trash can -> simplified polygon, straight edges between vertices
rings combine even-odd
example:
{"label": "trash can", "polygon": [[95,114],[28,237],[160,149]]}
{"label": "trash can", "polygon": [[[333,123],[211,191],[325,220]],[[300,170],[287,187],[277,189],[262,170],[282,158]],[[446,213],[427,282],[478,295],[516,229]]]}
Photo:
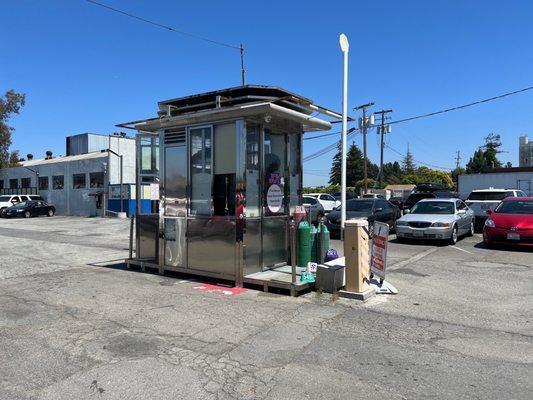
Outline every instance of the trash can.
{"label": "trash can", "polygon": [[316,282],[316,286],[317,290],[321,290],[328,293],[334,293],[343,286],[344,270],[345,267],[340,265],[333,265],[331,266],[320,264],[317,267]]}

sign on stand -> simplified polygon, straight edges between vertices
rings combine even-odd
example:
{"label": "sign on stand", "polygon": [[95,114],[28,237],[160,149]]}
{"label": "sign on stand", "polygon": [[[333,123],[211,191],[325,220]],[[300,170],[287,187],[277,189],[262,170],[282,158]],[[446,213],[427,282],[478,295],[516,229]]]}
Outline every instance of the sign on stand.
{"label": "sign on stand", "polygon": [[373,232],[371,252],[371,272],[382,279],[386,278],[385,277],[386,268],[387,260],[387,250],[388,244],[389,228],[388,224],[380,222],[374,222],[374,227]]}

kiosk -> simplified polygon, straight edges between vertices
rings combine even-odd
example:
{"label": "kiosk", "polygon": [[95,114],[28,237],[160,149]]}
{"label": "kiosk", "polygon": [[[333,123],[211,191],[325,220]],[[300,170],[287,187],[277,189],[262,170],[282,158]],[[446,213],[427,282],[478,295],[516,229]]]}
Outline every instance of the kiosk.
{"label": "kiosk", "polygon": [[310,100],[277,87],[248,85],[159,102],[158,117],[116,125],[137,130],[137,193],[142,185],[149,185],[151,204],[148,211],[137,203],[134,258],[126,260],[128,264],[159,268],[161,273],[169,270],[235,281],[238,286],[246,282],[262,284],[265,273],[287,269],[290,255],[289,220],[297,205],[301,205],[302,173],[302,137],[305,132],[331,129],[331,122],[315,117],[320,114],[339,120],[339,114],[316,105]]}

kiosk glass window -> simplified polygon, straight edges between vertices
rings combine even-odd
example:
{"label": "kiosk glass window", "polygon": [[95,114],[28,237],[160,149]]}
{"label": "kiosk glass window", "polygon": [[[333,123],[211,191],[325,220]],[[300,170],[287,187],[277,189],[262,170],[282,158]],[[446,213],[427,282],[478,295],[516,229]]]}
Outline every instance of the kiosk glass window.
{"label": "kiosk glass window", "polygon": [[190,152],[191,150],[190,163],[191,193],[190,208],[190,215],[211,216],[212,184],[212,127],[202,127],[200,128],[193,128],[189,130],[190,142]]}
{"label": "kiosk glass window", "polygon": [[264,197],[264,215],[281,215],[285,214],[285,169],[286,143],[284,134],[275,134],[266,128],[264,136],[264,188],[265,192]]}
{"label": "kiosk glass window", "polygon": [[299,195],[301,176],[301,134],[297,133],[293,133],[289,135],[289,166],[290,176],[289,181],[290,191],[289,189],[290,197],[290,213],[293,214],[296,206],[300,204],[300,199]]}
{"label": "kiosk glass window", "polygon": [[248,124],[246,130],[246,217],[260,217],[260,167],[259,163],[260,151],[260,130],[259,125],[252,124]]}
{"label": "kiosk glass window", "polygon": [[141,174],[148,175],[152,174],[157,175],[159,171],[159,137],[142,137],[140,141]]}

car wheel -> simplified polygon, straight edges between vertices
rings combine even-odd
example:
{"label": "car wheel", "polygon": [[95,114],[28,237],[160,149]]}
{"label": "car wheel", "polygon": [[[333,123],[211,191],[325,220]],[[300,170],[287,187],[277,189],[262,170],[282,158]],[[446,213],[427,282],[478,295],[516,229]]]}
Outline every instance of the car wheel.
{"label": "car wheel", "polygon": [[24,213],[24,217],[26,218],[30,218],[31,217],[31,213],[29,211],[25,211]]}
{"label": "car wheel", "polygon": [[453,229],[449,240],[449,244],[454,245],[457,243],[458,237],[458,229],[456,224]]}
{"label": "car wheel", "polygon": [[474,236],[475,228],[475,224],[473,219],[472,219],[470,224],[470,228],[468,234],[466,234],[470,237]]}
{"label": "car wheel", "polygon": [[49,210],[47,214],[48,217],[50,217],[54,216],[54,212],[53,210]]}

